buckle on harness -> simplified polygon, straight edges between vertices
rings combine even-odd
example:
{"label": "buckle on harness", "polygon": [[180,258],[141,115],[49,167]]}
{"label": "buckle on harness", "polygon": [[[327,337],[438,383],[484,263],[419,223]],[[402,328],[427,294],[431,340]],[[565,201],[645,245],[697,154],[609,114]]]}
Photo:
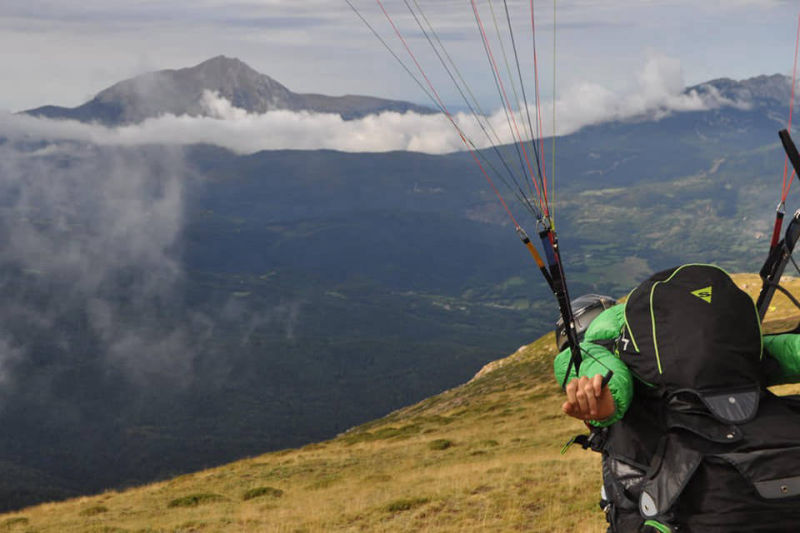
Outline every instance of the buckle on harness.
{"label": "buckle on harness", "polygon": [[584,450],[589,449],[600,453],[604,448],[607,440],[607,436],[608,432],[607,428],[590,428],[591,430],[589,434],[580,434],[573,437],[562,447],[561,454],[564,455],[573,444],[579,444]]}

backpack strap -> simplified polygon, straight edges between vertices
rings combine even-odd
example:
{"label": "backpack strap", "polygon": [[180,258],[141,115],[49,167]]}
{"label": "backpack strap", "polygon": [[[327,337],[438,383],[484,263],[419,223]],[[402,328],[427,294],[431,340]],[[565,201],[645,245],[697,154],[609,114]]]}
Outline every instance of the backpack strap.
{"label": "backpack strap", "polygon": [[673,505],[693,476],[703,459],[703,453],[683,445],[678,436],[673,433],[668,433],[656,457],[642,491],[639,501],[639,512],[645,518],[669,523],[669,513]]}
{"label": "backpack strap", "polygon": [[690,432],[708,441],[721,444],[730,444],[739,442],[745,437],[742,431],[737,425],[724,423],[720,421],[710,414],[693,412],[684,412],[668,410],[665,417],[666,426],[670,429],[682,429]]}

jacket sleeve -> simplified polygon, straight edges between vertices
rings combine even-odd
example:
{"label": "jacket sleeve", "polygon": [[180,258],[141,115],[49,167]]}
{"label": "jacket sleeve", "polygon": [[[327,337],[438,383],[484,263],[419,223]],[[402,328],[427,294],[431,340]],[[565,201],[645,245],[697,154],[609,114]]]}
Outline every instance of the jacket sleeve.
{"label": "jacket sleeve", "polygon": [[[608,426],[621,419],[627,411],[633,396],[633,385],[631,373],[625,364],[615,355],[607,349],[591,341],[615,339],[618,335],[624,322],[624,305],[618,305],[603,312],[592,322],[585,335],[585,340],[581,343],[582,361],[579,374],[576,374],[574,367],[570,369],[570,376],[567,382],[578,377],[592,377],[598,374],[605,375],[610,368],[614,373],[608,385],[615,403],[615,413],[607,419],[600,421],[590,421],[591,424],[600,427]],[[566,349],[557,356],[554,363],[554,370],[556,379],[559,384],[563,383],[570,359],[570,350]]]}
{"label": "jacket sleeve", "polygon": [[800,334],[780,334],[778,335],[768,335],[764,336],[764,343],[765,355],[772,358],[777,364],[777,370],[768,376],[769,381],[768,386],[789,383],[794,383],[800,381]]}

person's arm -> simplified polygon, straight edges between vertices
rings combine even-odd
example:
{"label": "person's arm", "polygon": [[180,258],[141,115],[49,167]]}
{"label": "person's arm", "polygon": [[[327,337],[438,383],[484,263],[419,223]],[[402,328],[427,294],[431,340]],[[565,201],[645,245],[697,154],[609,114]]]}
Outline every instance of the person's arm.
{"label": "person's arm", "polygon": [[777,371],[768,376],[768,386],[789,383],[794,383],[800,381],[800,334],[780,334],[778,335],[769,335],[763,336],[765,355],[771,357],[777,364]]}
{"label": "person's arm", "polygon": [[[567,398],[561,409],[567,414],[598,426],[609,426],[623,417],[629,407],[633,394],[633,384],[631,374],[627,367],[618,357],[602,346],[590,341],[612,340],[618,336],[625,322],[624,305],[620,304],[604,311],[587,328],[581,348],[583,352],[579,375],[572,369],[565,390]],[[564,383],[564,377],[569,366],[570,352],[569,348],[558,355],[554,362],[555,375],[559,384]],[[611,369],[614,373],[607,387],[602,388],[602,378]]]}
{"label": "person's arm", "polygon": [[[575,373],[574,366],[570,371],[570,377],[567,381],[567,400],[562,408],[566,414],[587,421],[593,425],[601,427],[608,426],[621,419],[629,407],[633,394],[632,376],[626,365],[616,356],[602,346],[588,342],[582,342],[581,347],[583,357],[579,374]],[[558,383],[563,383],[570,358],[570,350],[566,349],[557,356],[554,363],[555,376]],[[614,374],[606,387],[600,390],[599,383],[608,370],[612,370]],[[609,416],[593,419],[591,415],[593,407],[596,414],[607,408],[613,409]]]}

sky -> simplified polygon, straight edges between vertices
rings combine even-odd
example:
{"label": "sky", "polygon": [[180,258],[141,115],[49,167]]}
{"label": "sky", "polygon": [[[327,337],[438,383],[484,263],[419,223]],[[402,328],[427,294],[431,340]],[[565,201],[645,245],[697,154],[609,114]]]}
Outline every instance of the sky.
{"label": "sky", "polygon": [[[54,0],[3,0],[0,4],[0,69],[6,81],[0,91],[0,110],[13,112],[47,104],[75,107],[113,83],[152,70],[188,67],[220,54],[238,58],[296,91],[330,94],[365,94],[428,103],[425,96],[343,0]],[[621,95],[635,86],[650,57],[664,57],[679,63],[679,82],[690,85],[718,77],[740,79],[761,74],[791,73],[799,2],[777,0],[558,0],[555,5],[555,72],[553,58],[553,2],[535,2],[537,52],[542,100],[552,100],[554,81],[556,97],[589,83]],[[418,0],[481,101],[495,108],[496,96],[468,0]],[[456,95],[438,75],[442,74],[402,0],[383,0],[384,5],[430,71],[446,102],[458,105]],[[509,0],[524,71],[532,71],[532,56],[529,1]],[[374,0],[351,1],[399,53],[403,51]],[[490,22],[487,0],[475,0],[488,26]],[[493,0],[498,16],[503,15],[501,0]]]}

